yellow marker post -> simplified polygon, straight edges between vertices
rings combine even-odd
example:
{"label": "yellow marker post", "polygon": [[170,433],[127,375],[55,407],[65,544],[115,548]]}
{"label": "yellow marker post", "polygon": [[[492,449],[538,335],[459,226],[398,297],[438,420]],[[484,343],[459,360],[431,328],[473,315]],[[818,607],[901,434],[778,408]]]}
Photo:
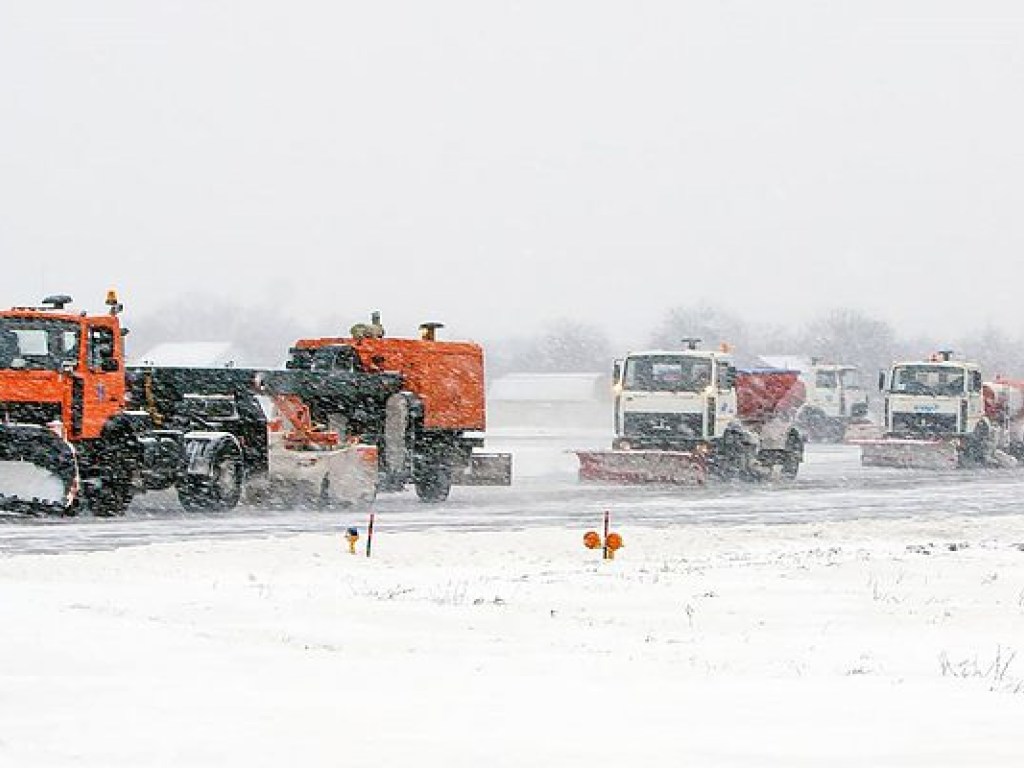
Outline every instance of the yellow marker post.
{"label": "yellow marker post", "polygon": [[347,529],[345,536],[346,541],[348,542],[350,554],[356,554],[355,546],[359,539],[358,529],[352,527]]}

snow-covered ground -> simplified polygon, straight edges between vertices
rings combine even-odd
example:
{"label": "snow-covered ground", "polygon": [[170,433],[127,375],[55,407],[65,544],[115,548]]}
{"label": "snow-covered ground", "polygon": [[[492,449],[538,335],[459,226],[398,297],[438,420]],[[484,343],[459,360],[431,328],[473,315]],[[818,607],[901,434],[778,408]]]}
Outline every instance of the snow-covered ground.
{"label": "snow-covered ground", "polygon": [[[1020,516],[1018,474],[1002,472],[971,476],[861,470],[851,449],[815,447],[799,483],[775,488],[617,489],[578,487],[560,440],[509,437],[519,469],[513,489],[456,489],[450,504],[426,508],[409,495],[381,499],[372,558],[350,555],[342,535],[347,524],[366,528],[363,514],[243,511],[224,518],[198,517],[138,504],[125,519],[7,522],[0,529],[0,766],[238,766],[805,765],[1020,766],[1024,753],[1024,516]],[[627,546],[609,563],[581,545],[584,531],[599,527],[606,508]]]}

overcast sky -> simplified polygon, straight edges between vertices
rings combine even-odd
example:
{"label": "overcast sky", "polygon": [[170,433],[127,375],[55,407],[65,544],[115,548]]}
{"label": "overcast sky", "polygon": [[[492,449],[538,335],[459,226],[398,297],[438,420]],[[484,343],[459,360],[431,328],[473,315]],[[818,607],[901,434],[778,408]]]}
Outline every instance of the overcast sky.
{"label": "overcast sky", "polygon": [[951,333],[993,322],[1016,334],[1024,329],[1024,3],[929,2],[532,1],[184,2],[0,0],[0,302],[9,305],[63,290],[96,307],[110,285],[139,313],[188,290],[237,295],[240,301],[350,309],[354,320],[376,307],[397,327],[425,318],[446,319],[456,335],[481,336],[532,330],[558,315],[646,332],[670,306],[708,300],[755,320],[798,321],[837,304],[860,307],[912,332]]}

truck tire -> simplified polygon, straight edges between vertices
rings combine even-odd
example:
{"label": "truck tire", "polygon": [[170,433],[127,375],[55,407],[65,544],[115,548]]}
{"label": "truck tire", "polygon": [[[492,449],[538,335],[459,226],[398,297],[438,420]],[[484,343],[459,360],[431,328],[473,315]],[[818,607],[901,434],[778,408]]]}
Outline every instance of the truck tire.
{"label": "truck tire", "polygon": [[218,512],[229,511],[237,506],[242,493],[243,479],[243,466],[242,457],[236,446],[228,442],[222,442],[216,449],[211,461],[211,476],[187,475],[178,485],[178,501],[187,512]]}
{"label": "truck tire", "polygon": [[781,474],[784,479],[790,480],[794,480],[797,476],[803,456],[803,447],[802,442],[799,437],[791,434],[787,441],[786,448],[781,465]]}
{"label": "truck tire", "polygon": [[113,475],[98,478],[98,484],[92,485],[84,492],[86,504],[93,515],[97,517],[110,517],[124,515],[133,497],[130,485]]}
{"label": "truck tire", "polygon": [[424,503],[437,503],[448,499],[452,483],[452,476],[450,467],[443,461],[435,460],[417,472],[414,484],[418,498]]}
{"label": "truck tire", "polygon": [[739,479],[750,480],[754,477],[751,467],[753,459],[752,453],[753,449],[744,439],[743,435],[729,428],[723,435],[717,446],[712,465],[714,473],[719,479],[727,481]]}
{"label": "truck tire", "polygon": [[835,430],[831,419],[820,409],[813,407],[806,407],[798,413],[797,422],[807,435],[809,440],[813,442],[832,442]]}
{"label": "truck tire", "polygon": [[124,515],[132,499],[132,482],[133,468],[137,466],[139,446],[130,432],[122,426],[105,428],[103,436],[96,446],[89,462],[91,466],[91,477],[83,483],[82,489],[86,504],[93,515],[101,518]]}
{"label": "truck tire", "polygon": [[974,432],[967,438],[962,451],[960,463],[962,467],[971,468],[986,466],[990,439],[988,426],[984,423],[979,423]]}

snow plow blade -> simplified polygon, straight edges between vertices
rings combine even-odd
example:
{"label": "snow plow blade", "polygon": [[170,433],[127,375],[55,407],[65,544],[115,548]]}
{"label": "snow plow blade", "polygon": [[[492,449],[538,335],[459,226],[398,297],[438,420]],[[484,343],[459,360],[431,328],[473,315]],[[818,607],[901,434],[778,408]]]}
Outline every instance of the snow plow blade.
{"label": "snow plow blade", "polygon": [[882,439],[874,440],[857,441],[862,451],[861,462],[863,466],[888,467],[907,469],[956,469],[959,465],[959,452],[957,446],[949,440]]}
{"label": "snow plow blade", "polygon": [[579,478],[584,483],[702,485],[706,482],[708,473],[707,461],[696,453],[685,451],[637,450],[624,451],[615,450],[575,451],[580,463]]}
{"label": "snow plow blade", "polygon": [[474,486],[510,486],[512,479],[512,455],[505,453],[474,453],[470,455],[469,461],[464,470],[452,474],[452,481],[453,485]]}
{"label": "snow plow blade", "polygon": [[263,501],[308,504],[324,507],[368,504],[375,499],[378,485],[378,455],[376,447],[359,443],[340,446],[332,449],[297,450],[284,448],[278,440],[271,445],[269,472],[267,476],[250,482],[249,501],[257,503]]}
{"label": "snow plow blade", "polygon": [[79,481],[75,451],[71,445],[46,427],[26,424],[0,424],[0,509],[31,514],[65,514],[70,510],[78,493]]}

